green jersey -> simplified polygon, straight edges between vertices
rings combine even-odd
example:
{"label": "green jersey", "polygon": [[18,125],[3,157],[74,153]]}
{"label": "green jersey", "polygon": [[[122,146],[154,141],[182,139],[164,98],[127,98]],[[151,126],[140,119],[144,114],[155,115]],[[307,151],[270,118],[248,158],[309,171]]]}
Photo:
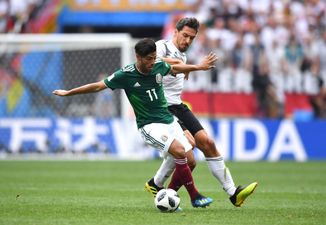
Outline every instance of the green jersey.
{"label": "green jersey", "polygon": [[128,65],[109,76],[104,80],[105,85],[111,89],[124,89],[125,92],[133,108],[136,118],[138,128],[140,128],[147,124],[154,123],[163,123],[168,124],[173,121],[173,116],[168,110],[167,102],[164,95],[162,83],[162,77],[170,73],[171,67],[170,65],[162,61],[156,61],[150,74],[144,75],[138,71],[135,64]]}

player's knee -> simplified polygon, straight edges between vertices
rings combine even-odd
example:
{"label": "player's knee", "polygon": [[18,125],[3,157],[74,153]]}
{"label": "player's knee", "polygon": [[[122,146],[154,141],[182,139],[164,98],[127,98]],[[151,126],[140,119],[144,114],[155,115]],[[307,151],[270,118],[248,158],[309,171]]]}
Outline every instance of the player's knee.
{"label": "player's knee", "polygon": [[214,149],[215,150],[216,149],[215,144],[215,143],[211,138],[207,138],[207,145],[209,149]]}
{"label": "player's knee", "polygon": [[205,137],[201,137],[201,138],[196,140],[197,146],[202,149],[208,150],[208,149],[212,148],[212,147],[214,144],[213,140],[208,137],[209,136],[203,136]]}
{"label": "player's knee", "polygon": [[184,146],[178,141],[174,140],[171,145],[169,149],[169,153],[173,155],[175,159],[176,158],[186,158],[186,154]]}
{"label": "player's knee", "polygon": [[181,158],[179,159],[183,158],[186,158],[186,155],[185,150],[183,146],[180,147],[176,149],[174,157],[177,158]]}
{"label": "player's knee", "polygon": [[185,133],[184,133],[189,143],[191,144],[193,150],[195,148],[196,144],[194,137],[193,137],[189,131],[185,131]]}
{"label": "player's knee", "polygon": [[217,156],[219,154],[216,147],[214,142],[213,139],[212,139],[207,136],[204,136],[206,137],[200,139],[198,142],[197,146],[198,146],[200,150],[202,150],[206,157],[210,157]]}

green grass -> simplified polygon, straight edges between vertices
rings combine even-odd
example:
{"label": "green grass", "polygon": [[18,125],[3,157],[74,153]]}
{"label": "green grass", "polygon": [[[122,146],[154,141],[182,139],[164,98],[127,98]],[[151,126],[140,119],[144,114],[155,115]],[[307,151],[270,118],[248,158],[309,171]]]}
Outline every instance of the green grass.
{"label": "green grass", "polygon": [[194,176],[198,189],[206,195],[211,197],[216,201],[207,209],[193,209],[184,188],[180,191],[183,213],[161,213],[153,207],[153,198],[143,189],[144,182],[152,176],[160,164],[160,161],[125,162],[121,161],[0,161],[0,225],[6,225],[17,224],[21,225],[66,224],[86,225],[109,224],[133,225],[140,224],[171,224],[185,225],[194,224],[202,225],[215,224],[260,224],[286,224],[326,224],[326,162],[297,163],[291,162],[268,163],[264,162],[248,163],[227,163],[237,184],[246,184],[256,180],[260,183],[255,192],[244,204],[241,208],[233,207],[219,185],[211,175],[204,162],[198,163]]}

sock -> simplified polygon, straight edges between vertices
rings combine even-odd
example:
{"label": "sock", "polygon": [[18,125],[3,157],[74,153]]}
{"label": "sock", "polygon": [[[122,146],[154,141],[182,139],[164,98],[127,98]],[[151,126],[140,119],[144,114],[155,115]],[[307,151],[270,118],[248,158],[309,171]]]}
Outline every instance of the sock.
{"label": "sock", "polygon": [[182,184],[182,182],[178,177],[174,176],[172,176],[171,180],[168,186],[170,188],[175,189],[173,190],[177,191],[181,188]]}
{"label": "sock", "polygon": [[[176,164],[175,170],[172,177],[172,181],[180,180],[187,190],[190,196],[192,202],[194,200],[198,197],[199,194],[198,191],[195,186],[194,183],[192,176],[191,171],[188,165],[187,164],[187,159],[185,158],[181,159],[175,159],[175,166]],[[176,183],[170,183],[168,187],[175,190],[176,188]]]}
{"label": "sock", "polygon": [[[180,179],[176,179],[175,177],[172,177],[169,185],[170,187],[170,185],[173,186],[175,191],[178,191],[182,186],[183,185]],[[191,171],[192,173],[192,170]]]}
{"label": "sock", "polygon": [[169,154],[168,156],[164,158],[162,163],[159,169],[155,175],[154,178],[154,182],[157,186],[161,188],[165,186],[164,185],[165,182],[170,176],[174,170],[175,168],[175,161],[172,155]]}
{"label": "sock", "polygon": [[213,175],[215,177],[216,177],[223,187],[223,188],[227,193],[230,197],[231,196],[235,193],[236,189],[235,185],[232,178],[231,173],[230,173],[228,168],[226,167],[222,156],[218,157],[211,157],[213,158],[206,157],[206,159],[209,169]]}

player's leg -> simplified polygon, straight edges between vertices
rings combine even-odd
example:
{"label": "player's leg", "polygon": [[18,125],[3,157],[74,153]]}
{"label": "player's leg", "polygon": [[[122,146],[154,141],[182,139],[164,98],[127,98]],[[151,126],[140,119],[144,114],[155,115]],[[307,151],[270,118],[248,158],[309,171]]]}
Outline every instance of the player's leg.
{"label": "player's leg", "polygon": [[222,186],[225,191],[229,196],[231,203],[237,207],[241,206],[246,198],[251,195],[257,186],[257,182],[252,183],[245,187],[239,186],[236,188],[231,174],[229,170],[225,165],[224,159],[220,154],[216,147],[214,142],[209,138],[205,130],[200,130],[194,135],[196,142],[197,147],[202,150],[205,156],[209,169],[213,175],[220,182]]}
{"label": "player's leg", "polygon": [[169,154],[165,154],[167,155],[163,157],[163,161],[160,167],[156,173],[155,176],[145,183],[145,189],[150,193],[151,193],[154,198],[155,198],[158,191],[164,188],[164,184],[166,180],[170,177],[173,172],[175,168],[175,162],[173,156]]}
{"label": "player's leg", "polygon": [[[188,165],[187,166],[187,161],[185,153],[184,148],[181,143],[177,140],[175,139],[172,143],[169,149],[169,153],[173,155],[175,159],[175,168],[174,172],[172,176],[172,180],[177,180],[181,181],[181,184],[184,185],[191,199],[191,204],[192,202],[193,207],[205,207],[212,203],[212,199],[210,198],[205,197],[200,194],[195,186],[191,171]],[[174,188],[169,186],[169,188]]]}
{"label": "player's leg", "polygon": [[[196,163],[193,152],[194,151],[190,150],[186,152],[187,161],[188,161],[188,166],[192,172],[195,167]],[[181,180],[177,179],[174,177],[172,177],[170,182],[168,186],[168,187],[173,189],[177,191],[182,187],[182,183]],[[189,161],[187,160],[190,160],[190,163]]]}
{"label": "player's leg", "polygon": [[[253,183],[243,188],[240,186],[236,188],[231,174],[229,170],[226,166],[223,158],[217,148],[213,140],[209,137],[204,129],[198,120],[188,108],[186,105],[183,104],[174,110],[175,114],[182,123],[184,127],[188,129],[194,137],[196,145],[203,153],[205,156],[209,169],[213,175],[220,183],[225,191],[230,197],[231,202],[236,206],[240,206],[246,197],[248,197],[253,191],[257,185],[257,183]],[[241,191],[243,196],[235,202],[234,199],[238,199],[236,197]],[[243,194],[244,193],[251,193],[249,194]]]}
{"label": "player's leg", "polygon": [[191,171],[193,171],[194,170],[196,166],[196,162],[193,150],[193,148],[190,150],[186,151],[186,155],[188,163],[188,165]]}
{"label": "player's leg", "polygon": [[183,126],[181,126],[184,132],[184,134],[190,144],[191,144],[192,148],[193,149],[196,145],[194,137],[192,135],[189,130],[183,128]]}
{"label": "player's leg", "polygon": [[[171,131],[176,139],[172,143],[168,151],[175,157],[175,170],[172,176],[172,181],[178,181],[182,184],[177,187],[172,186],[172,184],[169,185],[169,188],[175,189],[181,187],[179,186],[184,185],[188,192],[191,198],[192,205],[195,207],[205,207],[212,203],[213,199],[205,197],[200,194],[195,187],[194,181],[192,177],[191,171],[189,167],[184,161],[187,161],[185,148],[189,152],[192,148],[192,147],[184,135],[183,131],[179,125],[175,122],[173,122],[170,127],[171,127]],[[179,154],[181,149],[183,149],[183,155]],[[174,155],[173,152],[177,152],[177,155]],[[182,148],[179,147],[182,146]]]}
{"label": "player's leg", "polygon": [[[156,173],[155,176],[145,183],[145,189],[155,197],[158,191],[164,188],[164,184],[169,177],[170,177],[173,172],[175,168],[175,164],[174,159],[169,153],[167,156],[163,158],[163,161],[160,167]],[[187,160],[188,165],[191,171],[195,168],[196,164],[195,157],[194,159],[193,150],[192,152],[191,150],[186,152]],[[174,187],[174,190],[178,191],[179,189],[182,185],[182,183],[178,180],[171,179],[170,184],[170,185]]]}
{"label": "player's leg", "polygon": [[181,105],[173,105],[169,106],[169,111],[177,117],[181,126],[185,132],[186,135],[190,143],[193,143],[197,147],[204,153],[205,157],[216,157],[221,156],[217,149],[213,140],[209,138],[204,129],[197,118],[194,115],[190,109],[184,104],[179,104]]}
{"label": "player's leg", "polygon": [[[196,165],[195,157],[194,156],[193,151],[189,151],[192,150],[193,150],[195,146],[195,140],[191,133],[190,132],[185,126],[184,127],[182,123],[179,119],[178,121],[177,120],[178,124],[179,124],[183,131],[183,135],[186,137],[187,141],[182,137],[180,137],[182,140],[183,145],[186,146],[186,154],[188,162],[188,165],[190,168],[192,172],[195,169]],[[189,149],[187,148],[188,144],[189,142],[191,146],[191,149]]]}
{"label": "player's leg", "polygon": [[[191,201],[195,199],[199,193],[194,184],[193,177],[192,179],[191,171],[187,163],[186,155],[185,150],[183,146],[179,141],[175,139],[171,144],[168,151],[174,157],[175,163],[175,168],[174,172],[172,176],[172,179],[180,180],[181,184],[185,185],[186,188],[191,198]],[[175,188],[169,186],[169,188]]]}
{"label": "player's leg", "polygon": [[225,165],[224,159],[223,158],[218,151],[213,141],[208,136],[205,131],[206,130],[200,129],[202,130],[197,131],[194,136],[196,141],[197,147],[204,153],[207,164],[209,169],[213,175],[221,184],[223,188],[228,194],[230,196],[231,196],[235,193],[236,189],[232,176],[229,170]]}
{"label": "player's leg", "polygon": [[[154,197],[155,189],[159,190],[163,188],[165,182],[170,176],[174,170],[170,168],[174,167],[174,162],[173,158],[170,157],[170,154],[168,154],[164,156],[164,159],[159,169],[153,179],[152,179],[144,185],[148,191],[152,193]],[[183,130],[183,135],[181,135],[177,138],[182,144],[185,147],[186,151],[187,163],[192,172],[196,165],[196,163],[192,149],[194,148],[195,141],[193,137],[189,131],[184,129],[181,122],[180,124],[179,120],[178,122],[180,126]],[[169,185],[168,186],[173,189],[177,191],[179,190],[179,189],[182,185],[181,181],[172,177],[172,178]]]}
{"label": "player's leg", "polygon": [[[160,167],[156,173],[155,176],[145,183],[145,189],[155,197],[158,191],[164,188],[164,184],[174,171],[175,165],[173,157],[168,153],[163,157],[163,161]],[[187,139],[188,139],[189,144],[183,143],[186,147],[186,153],[188,166],[189,166],[192,172],[196,165],[196,162],[192,151],[190,151],[194,148],[195,144],[195,140],[189,131],[185,129],[179,121],[178,122],[183,130],[184,128],[184,134]],[[172,183],[175,188],[176,192],[182,185],[179,180],[175,180],[173,178],[170,183]],[[189,143],[192,147],[190,149]]]}
{"label": "player's leg", "polygon": [[190,132],[193,136],[195,140],[196,145],[203,153],[206,159],[209,169],[213,175],[221,184],[226,192],[231,196],[236,192],[236,188],[231,175],[229,171],[225,165],[223,158],[217,149],[213,140],[209,138],[206,132],[198,120],[189,109],[186,105],[182,104],[177,107],[174,112],[178,118],[182,123]]}
{"label": "player's leg", "polygon": [[[203,196],[199,194],[195,186],[191,173],[191,171],[187,163],[185,148],[176,138],[181,136],[185,139],[187,139],[183,136],[183,132],[180,126],[174,121],[173,123],[168,125],[164,124],[151,124],[147,125],[140,129],[142,136],[147,143],[162,151],[163,153],[168,151],[174,158],[175,165],[175,169],[173,175],[174,179],[182,180],[180,181],[186,188],[190,196],[192,203],[194,207],[204,207],[208,205],[212,202],[212,199]],[[191,149],[191,146],[188,142],[188,144]]]}

